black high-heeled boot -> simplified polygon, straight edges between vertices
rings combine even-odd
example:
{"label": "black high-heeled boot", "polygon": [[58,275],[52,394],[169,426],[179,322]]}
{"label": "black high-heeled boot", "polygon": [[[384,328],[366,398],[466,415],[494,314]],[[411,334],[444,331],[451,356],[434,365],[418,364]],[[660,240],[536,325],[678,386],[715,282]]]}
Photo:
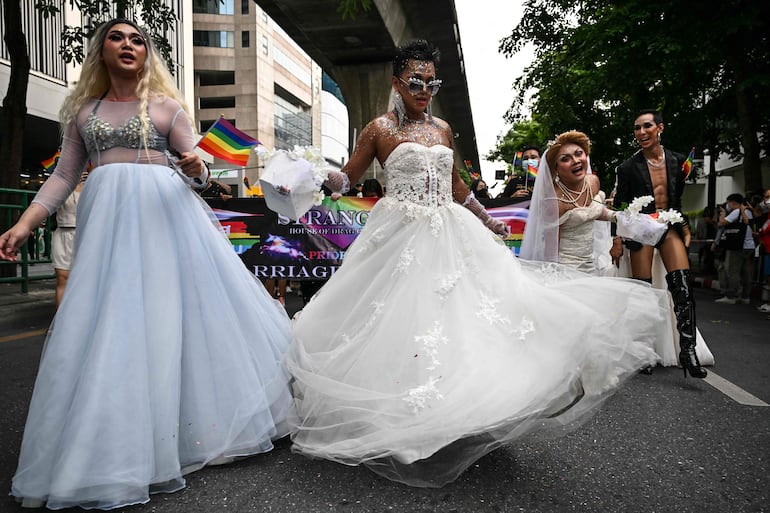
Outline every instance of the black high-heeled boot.
{"label": "black high-heeled boot", "polygon": [[706,370],[701,367],[695,350],[696,336],[695,302],[689,280],[690,276],[690,271],[686,269],[673,271],[666,275],[666,280],[673,299],[674,311],[677,321],[677,330],[680,336],[680,349],[679,360],[686,378],[688,371],[693,378],[705,378],[708,374]]}

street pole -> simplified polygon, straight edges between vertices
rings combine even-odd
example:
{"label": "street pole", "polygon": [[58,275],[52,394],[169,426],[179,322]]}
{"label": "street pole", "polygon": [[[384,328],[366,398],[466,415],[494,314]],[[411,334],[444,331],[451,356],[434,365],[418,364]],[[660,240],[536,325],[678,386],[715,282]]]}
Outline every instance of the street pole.
{"label": "street pole", "polygon": [[709,156],[709,170],[707,186],[707,203],[710,208],[715,208],[716,202],[716,172],[715,168],[716,160],[716,155],[712,155],[708,149],[704,149],[704,156]]}

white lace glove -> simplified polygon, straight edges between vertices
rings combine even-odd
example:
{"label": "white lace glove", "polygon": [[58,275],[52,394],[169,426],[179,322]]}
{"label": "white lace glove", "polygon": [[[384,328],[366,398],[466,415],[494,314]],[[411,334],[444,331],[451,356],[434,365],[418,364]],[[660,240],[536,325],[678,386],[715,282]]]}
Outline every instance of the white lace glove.
{"label": "white lace glove", "polygon": [[462,204],[484,223],[484,225],[496,234],[506,239],[510,234],[510,227],[504,222],[490,216],[482,204],[470,193]]}
{"label": "white lace glove", "polygon": [[323,184],[334,193],[343,194],[349,191],[350,187],[350,181],[348,175],[342,172],[334,170],[328,171],[328,174],[326,179]]}

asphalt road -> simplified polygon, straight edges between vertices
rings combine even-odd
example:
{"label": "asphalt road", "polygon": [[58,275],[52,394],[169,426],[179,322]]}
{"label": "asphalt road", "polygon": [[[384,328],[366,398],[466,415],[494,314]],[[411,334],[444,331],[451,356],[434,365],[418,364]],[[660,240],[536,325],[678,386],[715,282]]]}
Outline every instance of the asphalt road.
{"label": "asphalt road", "polygon": [[[440,489],[411,488],[382,479],[365,469],[308,459],[291,453],[289,440],[280,440],[272,452],[226,466],[206,468],[188,476],[186,489],[175,494],[154,496],[148,504],[124,509],[133,512],[443,512],[770,512],[770,407],[742,404],[708,382],[683,377],[680,368],[657,368],[652,376],[637,375],[580,428],[563,437],[551,440],[527,439],[497,450],[478,461],[456,481]],[[696,288],[699,326],[717,360],[710,372],[714,383],[741,401],[770,404],[770,319],[752,306],[714,304],[715,291]],[[53,311],[52,301],[41,300],[14,311],[3,305],[0,323],[0,490],[8,491],[15,468],[23,427],[45,332]],[[0,512],[24,512],[9,496],[0,497]],[[299,299],[290,297],[289,311],[297,309]]]}

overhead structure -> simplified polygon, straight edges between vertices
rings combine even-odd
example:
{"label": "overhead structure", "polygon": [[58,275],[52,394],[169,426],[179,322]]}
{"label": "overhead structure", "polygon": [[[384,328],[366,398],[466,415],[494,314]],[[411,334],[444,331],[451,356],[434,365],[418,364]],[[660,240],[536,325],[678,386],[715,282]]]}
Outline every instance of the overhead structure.
{"label": "overhead structure", "polygon": [[343,19],[337,9],[340,3],[336,0],[254,0],[258,5],[315,61],[338,83],[349,111],[351,133],[355,129],[358,134],[365,123],[389,109],[391,63],[396,47],[416,38],[425,39],[436,45],[442,54],[437,76],[443,81],[441,90],[434,100],[433,113],[450,123],[454,132],[458,163],[469,159],[478,170],[479,159],[469,99],[455,6],[453,0],[434,0],[430,2],[405,0],[372,0],[370,9],[364,12],[360,7],[355,19]]}

